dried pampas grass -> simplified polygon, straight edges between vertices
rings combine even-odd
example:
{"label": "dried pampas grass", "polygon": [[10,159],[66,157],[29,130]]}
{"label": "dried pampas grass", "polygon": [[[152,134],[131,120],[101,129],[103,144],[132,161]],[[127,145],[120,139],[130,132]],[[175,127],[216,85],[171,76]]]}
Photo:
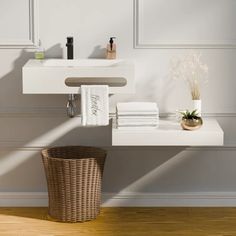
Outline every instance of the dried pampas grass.
{"label": "dried pampas grass", "polygon": [[208,74],[208,69],[207,65],[202,63],[200,59],[201,59],[201,54],[199,53],[192,52],[186,56],[182,59],[173,59],[171,62],[171,77],[174,79],[182,79],[187,82],[188,85],[190,89],[191,95],[193,100],[200,100],[201,95],[200,90],[201,84],[207,82]]}

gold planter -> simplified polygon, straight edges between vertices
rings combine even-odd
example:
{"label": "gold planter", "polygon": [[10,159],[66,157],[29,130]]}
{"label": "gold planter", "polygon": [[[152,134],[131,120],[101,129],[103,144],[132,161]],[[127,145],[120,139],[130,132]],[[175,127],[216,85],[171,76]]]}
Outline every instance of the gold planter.
{"label": "gold planter", "polygon": [[184,130],[189,130],[191,131],[199,129],[203,124],[203,121],[200,117],[196,119],[187,119],[183,118],[181,122],[181,125]]}

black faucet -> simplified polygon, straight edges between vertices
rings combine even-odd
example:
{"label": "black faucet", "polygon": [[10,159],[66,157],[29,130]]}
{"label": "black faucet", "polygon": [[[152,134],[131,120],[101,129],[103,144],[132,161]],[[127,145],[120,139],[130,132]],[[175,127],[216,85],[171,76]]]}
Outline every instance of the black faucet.
{"label": "black faucet", "polygon": [[74,58],[73,51],[73,37],[67,37],[67,41],[66,45],[67,49],[67,59],[73,59]]}

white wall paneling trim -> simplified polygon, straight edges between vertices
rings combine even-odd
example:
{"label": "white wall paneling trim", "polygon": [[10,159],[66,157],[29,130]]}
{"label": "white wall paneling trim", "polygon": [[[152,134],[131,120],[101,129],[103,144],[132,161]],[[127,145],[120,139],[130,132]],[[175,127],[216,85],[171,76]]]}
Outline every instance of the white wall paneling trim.
{"label": "white wall paneling trim", "polygon": [[43,207],[48,205],[48,198],[47,193],[43,192],[0,192],[0,207]]}
{"label": "white wall paneling trim", "polygon": [[232,207],[236,206],[236,192],[228,192],[206,193],[208,192],[200,193],[196,192],[194,193],[130,193],[132,194],[127,193],[111,194],[107,193],[103,194],[103,202],[102,206],[105,207],[228,207]]}
{"label": "white wall paneling trim", "polygon": [[[171,48],[192,48],[209,49],[214,48],[219,49],[236,48],[236,41],[233,32],[230,28],[234,23],[234,13],[236,6],[235,2],[231,0],[212,0],[208,1],[188,0],[180,0],[176,1],[164,0],[134,0],[134,48],[140,49]],[[196,37],[188,38],[191,34],[189,31],[192,27],[196,32],[198,25],[202,24],[203,31],[200,26],[199,26],[202,33],[202,38],[197,39]],[[182,9],[188,11],[191,4],[194,10],[187,15],[189,19],[182,19],[178,22],[179,18],[177,16],[175,19],[171,18],[177,14],[181,16],[188,14],[184,12],[181,14]],[[173,38],[182,30],[183,30],[184,39]],[[161,6],[163,9],[159,13],[154,11],[156,6]],[[147,4],[160,4],[158,5],[154,5],[149,9]],[[148,13],[148,17],[145,18],[145,8]],[[188,25],[192,21],[197,25]],[[173,9],[177,10],[176,14],[172,13]],[[224,26],[217,23],[218,21],[225,25]],[[225,8],[220,11],[223,5]],[[161,18],[161,15],[168,18]],[[192,19],[195,15],[197,19]],[[223,34],[225,38],[220,38]],[[224,12],[227,17],[223,16]],[[227,30],[224,32],[220,32],[223,30]],[[160,38],[161,34],[164,38]],[[184,29],[187,31],[184,34]],[[188,5],[186,8],[182,7]],[[165,34],[169,36],[164,37]],[[222,20],[218,19],[222,17]],[[174,2],[174,6],[172,6]],[[169,22],[169,26],[167,22]],[[150,20],[157,20],[153,21]]]}
{"label": "white wall paneling trim", "polygon": [[[120,193],[116,194],[112,193],[102,193],[102,207],[206,207],[236,207],[236,192],[203,192],[205,193],[198,192],[190,193]],[[48,197],[47,192],[0,192],[0,207],[48,207]]]}
{"label": "white wall paneling trim", "polygon": [[[50,117],[66,117],[66,107],[4,107],[6,108],[2,107],[0,109],[0,117]],[[231,117],[236,118],[236,113],[234,112],[230,113],[218,112],[220,113],[212,112],[210,113],[203,113],[202,116],[205,117],[213,117],[215,118],[220,117],[224,118]],[[172,118],[176,116],[175,113],[167,112],[163,113],[161,113],[158,115],[162,118]],[[114,118],[116,117],[116,113],[110,113],[110,118]]]}
{"label": "white wall paneling trim", "polygon": [[53,106],[55,107],[1,107],[0,110],[0,117],[10,117],[14,118],[27,117],[66,117],[67,115],[66,110],[66,106],[62,107],[57,107]]}
{"label": "white wall paneling trim", "polygon": [[[16,151],[29,151],[40,152],[43,148],[47,147],[42,145],[36,146],[24,146],[24,145],[23,141],[11,141],[11,140],[4,142],[0,140],[0,147],[3,152],[3,150]],[[164,146],[141,146],[137,147],[129,146],[100,146],[100,148],[102,148],[108,151],[108,152],[117,151],[125,151],[136,150],[140,149],[143,151],[153,151],[161,149],[166,149],[166,147]],[[191,151],[196,152],[201,151],[215,151],[219,152],[219,151],[223,152],[228,151],[236,152],[236,145],[230,145],[232,146],[227,145],[229,146],[222,146],[218,147],[214,146],[204,147],[180,147],[184,149],[183,151]],[[180,148],[178,147],[172,146],[174,147],[169,147],[172,148]]]}
{"label": "white wall paneling trim", "polygon": [[28,0],[28,6],[29,10],[28,15],[28,25],[29,23],[28,32],[28,37],[24,39],[17,39],[1,40],[1,37],[0,40],[0,48],[9,48],[7,49],[14,48],[35,48],[38,44],[39,36],[38,27],[39,21],[38,16],[39,18],[38,11],[38,0]]}

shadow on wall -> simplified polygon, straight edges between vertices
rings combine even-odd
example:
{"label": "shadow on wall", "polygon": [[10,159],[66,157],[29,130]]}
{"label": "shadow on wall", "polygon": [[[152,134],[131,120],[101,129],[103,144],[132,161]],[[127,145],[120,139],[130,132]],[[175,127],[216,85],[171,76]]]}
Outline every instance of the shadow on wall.
{"label": "shadow on wall", "polygon": [[23,150],[14,150],[16,151],[8,150],[0,150],[0,165],[2,165],[0,173],[0,192],[47,192],[47,187],[46,180],[44,176],[44,172],[42,164],[40,157],[39,151],[32,150]]}
{"label": "shadow on wall", "polygon": [[[149,192],[151,189],[156,191],[166,185],[167,190],[169,184],[171,188],[176,183],[179,188],[180,177],[176,177],[176,172],[181,171],[189,160],[189,156],[183,154],[185,147],[179,148],[174,147],[167,149],[163,147],[156,148],[138,147],[123,147],[119,148],[108,148],[109,154],[106,162],[103,181],[103,192],[114,193],[118,194],[131,192],[135,193],[144,192]],[[40,149],[37,148],[36,150],[32,149],[11,152],[7,151],[1,151],[0,166],[1,164],[0,185],[0,191],[5,192],[12,192],[10,191],[21,192],[44,192],[47,190],[45,176],[40,154]],[[50,145],[51,146],[57,146],[62,144],[77,145],[76,140],[72,144],[69,140],[73,137],[78,138],[80,133],[82,134],[88,131],[92,133],[82,145],[86,145],[90,144],[92,134],[97,134],[93,141],[103,137],[98,135],[102,131],[95,128],[94,132],[91,130],[80,128],[67,133]],[[110,196],[111,199],[106,199],[105,203],[109,204],[109,201],[115,196]],[[130,199],[124,199],[124,203],[128,201]],[[145,155],[148,150],[149,156]],[[109,127],[106,132],[109,132]],[[181,175],[184,178],[183,172]]]}
{"label": "shadow on wall", "polygon": [[[24,186],[21,180],[24,179],[28,179],[30,183],[28,187],[22,187],[21,191],[32,192],[32,182],[35,189],[33,190],[40,192],[45,191],[46,184],[45,183],[45,178],[42,170],[43,168],[42,162],[38,162],[39,158],[41,159],[39,147],[75,145],[94,146],[111,146],[111,125],[106,127],[100,127],[88,128],[80,127],[80,118],[77,117],[72,119],[68,118],[61,120],[61,124],[59,124],[55,127],[41,133],[42,134],[30,141],[20,144],[21,148],[14,151],[4,151],[0,152],[0,191],[5,191],[9,187],[8,191],[19,191],[18,186]],[[37,126],[38,121],[45,119],[43,118],[37,118],[34,125]],[[34,173],[41,173],[41,178],[37,175]],[[31,166],[31,171],[25,171]],[[31,172],[36,169],[39,171]],[[42,181],[40,185],[38,181]]]}
{"label": "shadow on wall", "polygon": [[106,48],[105,48],[100,45],[96,45],[98,46],[95,46],[91,54],[90,54],[88,58],[95,59],[105,59],[106,57]]}
{"label": "shadow on wall", "polygon": [[63,58],[63,47],[62,49],[61,44],[55,44],[55,45],[51,47],[45,51],[45,57],[48,58]]}
{"label": "shadow on wall", "polygon": [[104,192],[112,193],[133,192],[137,193],[138,192],[149,191],[149,187],[151,189],[159,182],[160,178],[169,173],[179,165],[182,165],[181,154],[185,149],[185,147],[170,147],[167,149],[164,147],[122,147],[118,149],[111,150],[109,155],[107,161],[105,168],[104,181]]}
{"label": "shadow on wall", "polygon": [[[19,110],[20,107],[24,108],[31,107],[45,107],[52,106],[58,104],[59,100],[61,104],[65,104],[65,96],[61,95],[26,95],[22,94],[22,68],[29,59],[34,58],[34,53],[26,50],[22,50],[20,56],[14,61],[13,65],[13,69],[7,74],[0,78],[0,106],[2,111],[10,109],[15,109]],[[62,58],[62,49],[60,44],[56,44],[47,50],[45,53],[47,57]]]}

